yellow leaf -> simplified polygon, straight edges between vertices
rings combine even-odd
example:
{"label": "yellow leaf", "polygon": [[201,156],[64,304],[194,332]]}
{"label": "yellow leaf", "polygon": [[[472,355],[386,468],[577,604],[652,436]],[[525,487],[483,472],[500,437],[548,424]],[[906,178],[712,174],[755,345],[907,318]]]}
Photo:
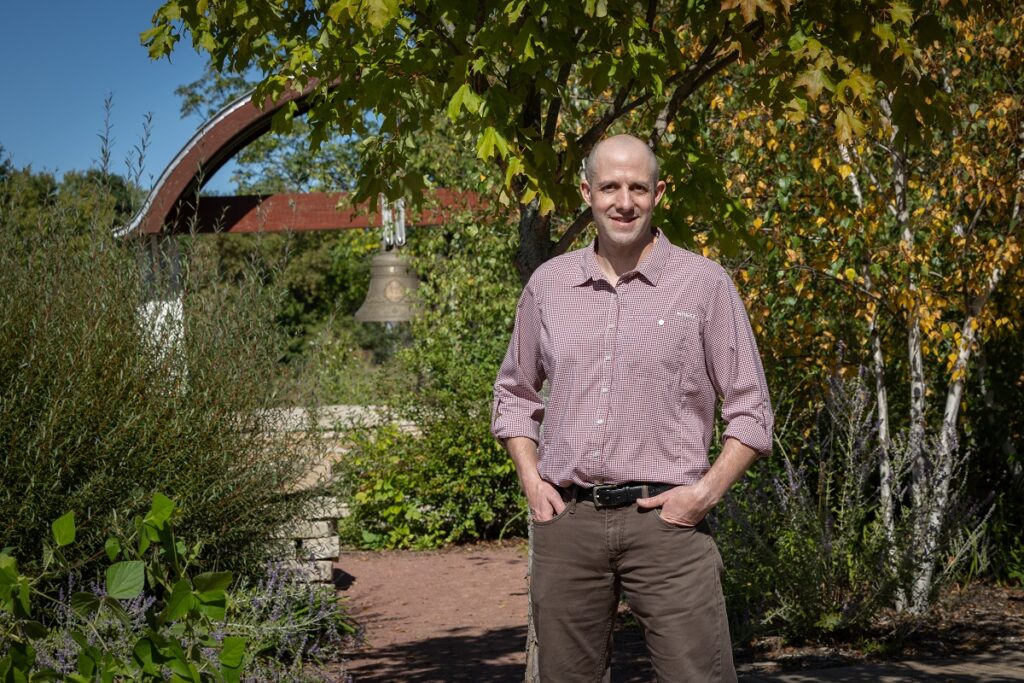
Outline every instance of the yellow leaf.
{"label": "yellow leaf", "polygon": [[856,281],[857,274],[855,270],[851,267],[846,269],[844,274],[848,280],[852,281]]}
{"label": "yellow leaf", "polygon": [[839,166],[839,173],[841,177],[845,178],[853,174],[853,170],[851,166],[844,163]]}
{"label": "yellow leaf", "polygon": [[811,160],[811,164],[813,169],[816,171],[820,170],[821,165],[821,161],[820,159],[816,157]]}

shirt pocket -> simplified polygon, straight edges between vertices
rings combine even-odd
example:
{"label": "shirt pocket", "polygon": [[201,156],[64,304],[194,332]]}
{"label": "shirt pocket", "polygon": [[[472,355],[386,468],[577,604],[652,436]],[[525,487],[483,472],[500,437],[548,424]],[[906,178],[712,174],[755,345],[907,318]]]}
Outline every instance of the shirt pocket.
{"label": "shirt pocket", "polygon": [[644,375],[659,384],[663,383],[684,394],[694,391],[704,366],[700,321],[696,314],[685,311],[672,310],[659,315],[631,315],[626,317],[622,338],[623,358],[629,370]]}

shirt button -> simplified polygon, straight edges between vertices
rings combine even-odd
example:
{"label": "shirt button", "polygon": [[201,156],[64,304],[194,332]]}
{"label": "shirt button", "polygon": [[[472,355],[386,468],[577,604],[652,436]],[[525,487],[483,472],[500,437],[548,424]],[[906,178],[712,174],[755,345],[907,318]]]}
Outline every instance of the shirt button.
{"label": "shirt button", "polygon": [[604,420],[602,419],[597,419],[596,422],[597,425],[602,425],[604,422]]}
{"label": "shirt button", "polygon": [[610,329],[615,327],[614,323],[609,323],[607,327]]}
{"label": "shirt button", "polygon": [[611,355],[605,355],[604,359],[605,361],[609,361],[612,359]]}
{"label": "shirt button", "polygon": [[608,387],[601,387],[600,391],[603,394],[610,392]]}

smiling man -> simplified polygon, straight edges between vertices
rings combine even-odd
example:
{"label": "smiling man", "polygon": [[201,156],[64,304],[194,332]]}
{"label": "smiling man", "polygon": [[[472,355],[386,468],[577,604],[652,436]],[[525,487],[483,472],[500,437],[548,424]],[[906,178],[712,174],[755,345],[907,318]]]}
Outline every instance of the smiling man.
{"label": "smiling man", "polygon": [[[723,565],[704,517],[758,456],[771,450],[773,419],[764,374],[746,312],[729,275],[720,265],[675,246],[651,224],[652,212],[666,190],[653,152],[637,137],[616,136],[598,143],[586,161],[581,193],[592,209],[598,236],[589,247],[552,259],[536,271],[520,297],[512,339],[495,385],[492,430],[513,458],[533,519],[532,607],[537,631],[540,677],[547,683],[603,681],[610,675],[612,625],[622,591],[642,628],[658,681],[731,681],[736,679],[720,578]],[[712,466],[708,457],[717,397],[722,397],[722,417],[727,424],[721,453]],[[540,389],[547,379],[551,394],[545,405]]]}

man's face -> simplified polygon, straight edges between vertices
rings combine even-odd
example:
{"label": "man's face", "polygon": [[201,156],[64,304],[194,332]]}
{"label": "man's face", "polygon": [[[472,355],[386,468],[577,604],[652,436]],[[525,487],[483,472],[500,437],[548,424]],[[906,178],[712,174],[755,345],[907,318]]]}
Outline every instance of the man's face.
{"label": "man's face", "polygon": [[628,248],[645,242],[649,237],[652,212],[665,191],[665,182],[652,179],[654,172],[649,153],[639,140],[611,140],[601,145],[590,169],[590,179],[581,181],[581,191],[584,199],[591,208],[598,233],[599,245],[610,245],[614,248]]}

